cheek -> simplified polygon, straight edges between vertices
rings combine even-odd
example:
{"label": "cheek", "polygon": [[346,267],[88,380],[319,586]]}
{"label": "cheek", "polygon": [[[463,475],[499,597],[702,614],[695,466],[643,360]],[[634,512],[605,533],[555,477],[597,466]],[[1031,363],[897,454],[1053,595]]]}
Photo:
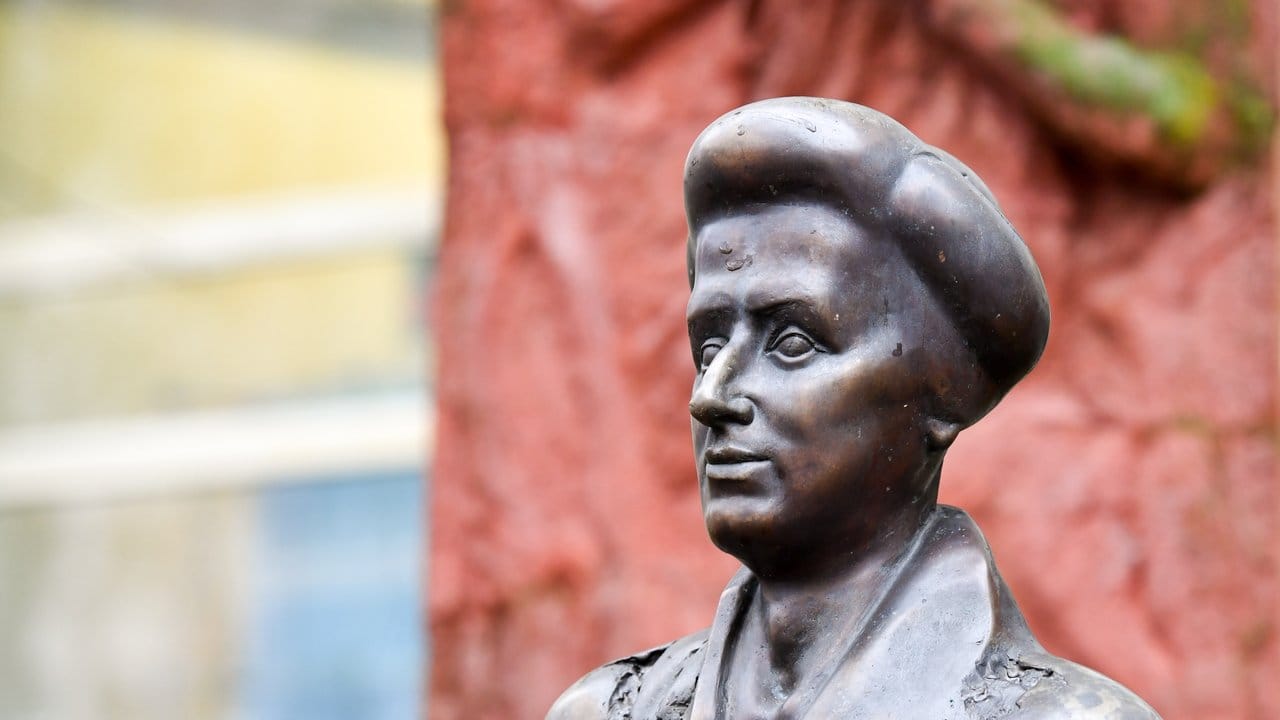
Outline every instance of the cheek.
{"label": "cheek", "polygon": [[780,397],[784,398],[780,412],[770,414],[770,420],[779,438],[783,438],[791,451],[791,467],[803,477],[824,477],[829,469],[839,468],[839,473],[871,471],[873,465],[894,456],[899,462],[909,460],[906,451],[918,442],[920,380],[910,372],[910,362],[890,355],[888,359],[874,362],[859,361],[834,364],[802,379],[795,372]]}
{"label": "cheek", "polygon": [[845,426],[875,419],[913,402],[919,394],[919,382],[904,359],[885,353],[886,358],[869,360],[864,357],[836,357],[806,372],[789,372],[783,397],[788,408],[787,413],[802,423]]}

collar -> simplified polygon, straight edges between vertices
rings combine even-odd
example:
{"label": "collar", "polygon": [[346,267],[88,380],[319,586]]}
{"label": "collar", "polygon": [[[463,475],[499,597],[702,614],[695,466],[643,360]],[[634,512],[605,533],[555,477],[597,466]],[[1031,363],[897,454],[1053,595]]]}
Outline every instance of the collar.
{"label": "collar", "polygon": [[[886,578],[878,599],[825,668],[820,668],[811,692],[794,695],[783,704],[781,716],[798,719],[809,717],[881,717],[908,706],[915,717],[942,717],[963,716],[962,692],[965,682],[998,639],[1025,626],[1014,604],[1008,602],[985,539],[966,512],[940,505],[919,530],[896,574]],[[723,672],[732,656],[750,602],[758,590],[758,579],[743,567],[723,590],[707,642],[689,720],[721,720]]]}

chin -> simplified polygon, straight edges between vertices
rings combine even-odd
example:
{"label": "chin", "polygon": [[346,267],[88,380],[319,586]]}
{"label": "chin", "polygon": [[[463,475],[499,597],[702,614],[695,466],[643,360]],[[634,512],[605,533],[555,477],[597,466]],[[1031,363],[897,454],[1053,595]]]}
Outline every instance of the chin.
{"label": "chin", "polygon": [[704,519],[709,536],[716,547],[749,565],[748,558],[754,554],[752,549],[764,543],[770,543],[777,530],[777,508],[771,499],[757,497],[735,496],[704,500]]}

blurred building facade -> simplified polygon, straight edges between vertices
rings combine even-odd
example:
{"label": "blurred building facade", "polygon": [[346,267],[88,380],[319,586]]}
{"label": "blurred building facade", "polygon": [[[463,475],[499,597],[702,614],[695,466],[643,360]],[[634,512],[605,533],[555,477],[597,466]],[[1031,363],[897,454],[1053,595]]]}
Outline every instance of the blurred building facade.
{"label": "blurred building facade", "polygon": [[445,153],[438,106],[432,4],[410,0],[293,0],[278,2],[53,1],[0,3],[0,698],[3,718],[408,718],[419,713],[425,646],[421,631],[424,480],[432,428],[428,388],[432,353],[423,340],[423,303],[433,263]]}

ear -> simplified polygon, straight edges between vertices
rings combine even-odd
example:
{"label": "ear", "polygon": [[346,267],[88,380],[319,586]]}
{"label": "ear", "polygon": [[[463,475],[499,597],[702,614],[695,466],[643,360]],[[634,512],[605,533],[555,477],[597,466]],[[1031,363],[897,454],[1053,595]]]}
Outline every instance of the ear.
{"label": "ear", "polygon": [[954,441],[964,426],[958,422],[931,417],[925,421],[925,430],[926,440],[928,449],[933,452],[941,452],[947,450]]}

